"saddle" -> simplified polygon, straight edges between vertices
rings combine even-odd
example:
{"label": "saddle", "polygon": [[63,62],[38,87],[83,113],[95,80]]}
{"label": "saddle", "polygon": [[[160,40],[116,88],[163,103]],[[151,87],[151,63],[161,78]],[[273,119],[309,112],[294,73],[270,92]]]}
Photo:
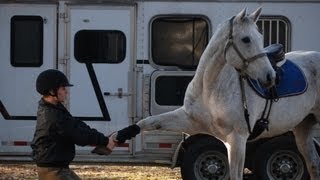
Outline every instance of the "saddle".
{"label": "saddle", "polygon": [[264,130],[268,130],[268,126],[269,122],[268,117],[269,117],[272,104],[273,101],[277,101],[279,98],[297,95],[301,94],[305,92],[307,88],[307,82],[304,74],[302,70],[294,63],[291,60],[285,59],[285,54],[283,50],[283,46],[280,44],[274,44],[265,48],[266,54],[269,59],[271,64],[276,72],[276,85],[269,89],[264,88],[260,85],[258,81],[248,78],[247,79],[248,83],[255,92],[260,96],[266,99],[266,104],[264,110],[260,119],[258,119],[254,126],[253,130],[250,134],[248,140],[254,139],[261,134]]}
{"label": "saddle", "polygon": [[283,63],[287,60],[283,59],[285,58],[285,54],[283,50],[283,45],[281,44],[272,44],[272,45],[265,47],[264,50],[271,63],[273,67],[279,67],[283,65]]}
{"label": "saddle", "polygon": [[305,92],[307,88],[307,82],[303,71],[294,63],[290,60],[284,58],[285,54],[283,50],[283,46],[280,44],[273,44],[265,48],[266,53],[273,67],[276,72],[276,85],[270,89],[266,89],[261,86],[258,81],[248,78],[248,83],[257,94],[262,97],[266,99],[276,99],[284,97],[293,96],[301,94]]}

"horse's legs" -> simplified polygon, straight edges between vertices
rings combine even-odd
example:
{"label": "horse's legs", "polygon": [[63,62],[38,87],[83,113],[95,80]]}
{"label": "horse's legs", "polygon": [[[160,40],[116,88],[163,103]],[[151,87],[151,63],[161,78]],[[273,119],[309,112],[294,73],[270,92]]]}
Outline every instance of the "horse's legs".
{"label": "horse's legs", "polygon": [[311,133],[312,128],[317,122],[315,118],[315,117],[310,115],[305,118],[299,125],[294,128],[293,133],[294,133],[297,146],[298,149],[304,158],[311,180],[319,180],[320,178],[320,159],[317,153],[315,146],[313,142],[312,131]]}
{"label": "horse's legs", "polygon": [[178,132],[184,132],[192,134],[192,133],[196,131],[200,131],[202,129],[199,126],[198,122],[193,121],[188,115],[182,108],[179,108],[179,109],[165,113],[153,116],[150,116],[138,122],[137,124],[141,129],[142,130],[147,130],[145,131],[152,130],[162,130]]}
{"label": "horse's legs", "polygon": [[230,180],[242,180],[243,178],[243,174],[245,158],[245,154],[247,137],[244,136],[234,132],[227,136],[227,142],[225,142],[226,148],[227,146],[229,164],[230,170]]}

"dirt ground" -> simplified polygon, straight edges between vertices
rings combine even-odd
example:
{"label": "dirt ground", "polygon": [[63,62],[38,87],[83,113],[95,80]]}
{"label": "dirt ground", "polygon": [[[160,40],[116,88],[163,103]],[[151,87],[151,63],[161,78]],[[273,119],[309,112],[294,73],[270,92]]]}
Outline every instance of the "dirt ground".
{"label": "dirt ground", "polygon": [[[173,169],[173,170],[168,167],[154,166],[141,166],[107,165],[71,165],[70,168],[74,170],[78,176],[79,176],[83,179],[90,179],[101,180],[99,179],[108,180],[181,180],[180,169],[178,168]],[[0,180],[26,180],[37,179],[36,168],[35,164],[0,164]]]}

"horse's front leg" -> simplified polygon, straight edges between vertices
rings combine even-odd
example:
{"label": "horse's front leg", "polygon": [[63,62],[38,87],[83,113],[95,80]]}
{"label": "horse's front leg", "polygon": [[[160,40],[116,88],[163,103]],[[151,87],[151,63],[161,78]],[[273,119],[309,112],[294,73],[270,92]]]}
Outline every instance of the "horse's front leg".
{"label": "horse's front leg", "polygon": [[179,108],[179,109],[165,113],[153,116],[150,116],[138,122],[137,124],[140,128],[142,131],[161,130],[177,132],[185,132],[191,134],[195,133],[197,131],[201,130],[201,129],[196,121],[193,121],[185,111],[183,108]]}
{"label": "horse's front leg", "polygon": [[227,142],[225,143],[227,148],[228,153],[228,157],[230,170],[230,180],[242,180],[243,178],[243,172],[245,160],[245,154],[246,148],[247,136],[246,135],[242,135],[238,133],[234,132],[233,132],[227,136]]}

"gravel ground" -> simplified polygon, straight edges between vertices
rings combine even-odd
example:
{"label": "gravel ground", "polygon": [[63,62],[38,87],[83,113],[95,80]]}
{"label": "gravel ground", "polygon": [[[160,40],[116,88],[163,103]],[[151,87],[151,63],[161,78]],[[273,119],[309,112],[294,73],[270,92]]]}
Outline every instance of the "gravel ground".
{"label": "gravel ground", "polygon": [[[79,176],[83,179],[92,179],[99,180],[97,179],[112,180],[181,180],[180,169],[178,168],[173,169],[173,170],[168,167],[154,166],[140,166],[106,165],[71,165],[70,168],[74,170],[78,176]],[[37,179],[36,166],[32,164],[0,164],[0,180],[26,180]]]}

